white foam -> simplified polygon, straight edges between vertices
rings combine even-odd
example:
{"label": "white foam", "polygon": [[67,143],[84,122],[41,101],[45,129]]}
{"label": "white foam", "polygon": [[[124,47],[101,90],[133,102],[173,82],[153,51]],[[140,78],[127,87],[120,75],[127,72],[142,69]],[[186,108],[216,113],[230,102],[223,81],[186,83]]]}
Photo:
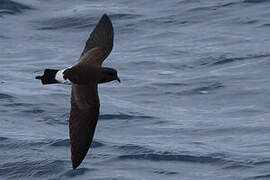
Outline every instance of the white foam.
{"label": "white foam", "polygon": [[64,77],[63,72],[67,69],[62,69],[64,70],[60,70],[56,73],[55,78],[55,80],[61,83],[66,84],[71,84],[71,83],[68,79],[64,79]]}

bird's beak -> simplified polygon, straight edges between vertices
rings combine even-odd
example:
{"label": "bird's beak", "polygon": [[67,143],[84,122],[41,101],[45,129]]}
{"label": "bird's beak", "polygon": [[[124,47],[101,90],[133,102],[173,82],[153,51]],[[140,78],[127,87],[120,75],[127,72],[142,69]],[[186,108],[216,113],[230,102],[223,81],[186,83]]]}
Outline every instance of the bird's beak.
{"label": "bird's beak", "polygon": [[120,84],[121,82],[119,77],[118,77],[116,79]]}

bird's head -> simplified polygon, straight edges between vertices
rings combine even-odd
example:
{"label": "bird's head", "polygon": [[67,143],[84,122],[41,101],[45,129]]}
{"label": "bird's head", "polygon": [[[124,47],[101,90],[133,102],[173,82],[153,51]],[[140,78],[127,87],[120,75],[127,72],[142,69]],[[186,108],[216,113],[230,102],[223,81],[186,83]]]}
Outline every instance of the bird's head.
{"label": "bird's head", "polygon": [[102,83],[109,82],[115,80],[116,80],[120,83],[121,82],[116,70],[112,68],[102,67],[101,70],[101,75],[100,75],[101,77],[98,81],[98,83]]}

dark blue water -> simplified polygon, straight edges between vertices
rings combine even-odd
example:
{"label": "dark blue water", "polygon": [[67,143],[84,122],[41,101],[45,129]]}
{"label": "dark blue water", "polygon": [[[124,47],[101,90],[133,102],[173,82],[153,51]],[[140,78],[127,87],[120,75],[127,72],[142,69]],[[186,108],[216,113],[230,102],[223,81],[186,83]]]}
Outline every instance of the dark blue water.
{"label": "dark blue water", "polygon": [[[32,0],[18,1],[0,0],[0,179],[79,179],[120,180],[177,179],[192,180],[198,179],[207,180],[237,180],[270,179],[270,50],[270,0],[175,0],[165,1],[159,0],[139,1],[117,0],[113,1],[67,0],[52,1]],[[60,85],[42,86],[34,77],[42,72],[44,68],[64,68],[75,64],[91,31],[104,12],[111,17],[115,31],[115,47],[104,65],[118,69],[122,83],[113,82],[99,86],[101,106],[101,113],[92,147],[78,170],[71,169],[68,123],[70,104],[70,86]]]}

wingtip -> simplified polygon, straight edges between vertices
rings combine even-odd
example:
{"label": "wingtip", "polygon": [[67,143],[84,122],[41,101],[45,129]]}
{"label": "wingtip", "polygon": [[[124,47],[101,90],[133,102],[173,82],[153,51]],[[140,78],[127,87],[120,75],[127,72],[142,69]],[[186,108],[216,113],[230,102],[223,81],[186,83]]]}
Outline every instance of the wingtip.
{"label": "wingtip", "polygon": [[72,164],[73,171],[74,170],[79,166],[77,165],[76,165]]}
{"label": "wingtip", "polygon": [[105,13],[104,12],[103,16],[102,16],[100,21],[105,21],[103,20],[108,21],[111,23],[109,24],[112,24],[109,16]]}
{"label": "wingtip", "polygon": [[105,12],[102,17],[104,17],[109,18],[109,17]]}
{"label": "wingtip", "polygon": [[83,161],[78,161],[72,160],[72,166],[73,170],[77,169],[77,168],[81,163]]}
{"label": "wingtip", "polygon": [[101,47],[105,48],[106,52],[103,58],[101,58],[102,60],[101,64],[105,58],[109,55],[113,47],[114,31],[112,22],[109,17],[106,13],[104,13],[98,22],[96,26],[92,32],[91,32],[90,36],[86,42],[86,44],[81,55],[81,57],[88,51],[93,48],[96,47]]}

